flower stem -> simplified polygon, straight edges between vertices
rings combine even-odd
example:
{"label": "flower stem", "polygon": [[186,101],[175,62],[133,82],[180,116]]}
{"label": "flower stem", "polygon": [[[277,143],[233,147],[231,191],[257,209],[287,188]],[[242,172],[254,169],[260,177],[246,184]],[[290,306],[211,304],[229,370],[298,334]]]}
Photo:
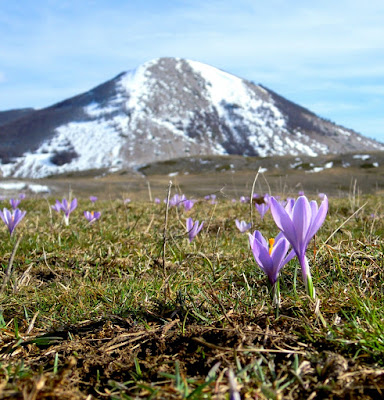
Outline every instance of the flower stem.
{"label": "flower stem", "polygon": [[313,299],[315,299],[316,298],[315,289],[313,285],[312,278],[310,274],[310,272],[307,276],[306,286],[307,292],[308,295]]}
{"label": "flower stem", "polygon": [[277,319],[279,315],[280,301],[280,287],[279,280],[277,280],[274,284],[270,284],[270,282],[268,282],[270,296],[271,296],[272,303],[275,308],[275,316]]}

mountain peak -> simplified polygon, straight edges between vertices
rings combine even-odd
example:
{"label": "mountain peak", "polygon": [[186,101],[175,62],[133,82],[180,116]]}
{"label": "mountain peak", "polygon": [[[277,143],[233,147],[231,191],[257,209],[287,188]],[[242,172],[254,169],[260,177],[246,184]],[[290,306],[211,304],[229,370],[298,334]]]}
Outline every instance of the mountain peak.
{"label": "mountain peak", "polygon": [[213,67],[196,61],[168,57],[151,60],[130,71],[124,72],[89,91],[41,110],[30,110],[20,117],[2,124],[0,134],[0,169],[3,176],[40,177],[56,174],[91,169],[109,169],[136,168],[150,162],[195,155],[234,154],[251,156],[296,155],[313,155],[358,151],[384,150],[384,146],[347,129],[320,118],[313,113],[266,88]]}

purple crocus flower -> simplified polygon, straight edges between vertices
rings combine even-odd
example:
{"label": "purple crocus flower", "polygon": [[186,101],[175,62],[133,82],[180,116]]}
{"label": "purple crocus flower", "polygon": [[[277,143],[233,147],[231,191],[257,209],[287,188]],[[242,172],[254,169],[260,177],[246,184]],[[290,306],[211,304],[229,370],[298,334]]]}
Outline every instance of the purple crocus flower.
{"label": "purple crocus flower", "polygon": [[184,202],[187,200],[185,195],[180,195],[176,193],[169,201],[169,206],[172,207],[178,207]]}
{"label": "purple crocus flower", "polygon": [[246,223],[248,222],[242,221],[240,222],[239,220],[235,219],[235,222],[236,226],[241,233],[243,233],[250,229],[252,225],[251,223]]}
{"label": "purple crocus flower", "polygon": [[60,213],[61,209],[61,202],[58,200],[57,199],[55,204],[51,206],[52,209],[59,213]]}
{"label": "purple crocus flower", "polygon": [[203,226],[204,222],[202,222],[199,226],[199,221],[197,221],[193,222],[192,218],[187,218],[186,223],[187,230],[189,238],[189,242],[193,242],[192,241],[196,235],[200,232]]}
{"label": "purple crocus flower", "polygon": [[303,279],[308,293],[310,297],[315,298],[315,291],[313,285],[308,262],[305,254],[308,245],[310,241],[314,236],[324,221],[328,210],[328,200],[326,195],[319,208],[316,201],[309,202],[306,196],[301,196],[294,202],[289,202],[284,209],[277,200],[272,197],[270,201],[272,215],[275,222],[286,238],[292,246],[297,256],[301,266]]}
{"label": "purple crocus flower", "polygon": [[195,203],[195,200],[185,200],[183,203],[183,204],[185,211],[187,211],[191,210],[191,209]]}
{"label": "purple crocus flower", "polygon": [[160,199],[156,197],[154,200],[155,204],[160,204],[161,203]]}
{"label": "purple crocus flower", "polygon": [[279,273],[283,266],[295,256],[295,252],[290,252],[287,257],[289,246],[288,241],[281,232],[277,235],[275,239],[269,239],[269,246],[266,240],[259,231],[256,230],[253,235],[249,234],[248,233],[250,246],[256,262],[259,266],[266,274],[272,287],[274,286],[278,279]]}
{"label": "purple crocus flower", "polygon": [[260,203],[262,204],[255,203],[255,206],[260,215],[260,216],[262,220],[269,209],[270,207],[270,205],[266,203]]}
{"label": "purple crocus flower", "polygon": [[59,212],[62,210],[64,213],[64,220],[66,225],[70,224],[69,223],[69,217],[70,213],[76,209],[77,205],[77,199],[75,198],[69,203],[64,197],[61,203],[58,199],[55,204],[56,205],[51,206],[55,211]]}
{"label": "purple crocus flower", "polygon": [[22,200],[26,198],[26,195],[24,193],[20,193],[19,195],[19,199]]}
{"label": "purple crocus flower", "polygon": [[84,211],[84,215],[87,220],[88,220],[90,224],[94,222],[100,218],[101,214],[100,212],[96,212],[92,211],[91,212],[87,211]]}
{"label": "purple crocus flower", "polygon": [[98,197],[94,196],[90,196],[89,198],[92,203],[95,203],[98,199]]}
{"label": "purple crocus flower", "polygon": [[16,210],[21,201],[20,199],[15,199],[11,198],[10,200],[10,204],[13,210]]}
{"label": "purple crocus flower", "polygon": [[13,232],[15,228],[20,222],[24,217],[26,213],[26,211],[22,211],[18,208],[14,210],[13,209],[11,213],[7,208],[4,208],[3,211],[0,211],[0,216],[1,218],[7,226],[11,236],[12,236]]}
{"label": "purple crocus flower", "polygon": [[214,194],[210,194],[212,195],[207,195],[203,198],[206,200],[210,202],[210,204],[217,204],[217,196]]}
{"label": "purple crocus flower", "polygon": [[70,203],[65,199],[62,200],[62,210],[64,211],[65,217],[69,218],[70,213],[76,209],[77,205],[77,200],[75,197]]}

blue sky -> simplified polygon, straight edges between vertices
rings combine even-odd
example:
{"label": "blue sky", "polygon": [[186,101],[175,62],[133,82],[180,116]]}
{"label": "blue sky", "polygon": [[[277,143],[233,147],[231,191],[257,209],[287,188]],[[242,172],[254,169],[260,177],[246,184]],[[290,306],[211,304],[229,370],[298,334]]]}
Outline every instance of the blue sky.
{"label": "blue sky", "polygon": [[384,142],[384,0],[323,0],[316,2],[297,0],[104,0],[0,0],[0,110],[25,107],[41,108],[88,90],[122,72],[136,67],[145,61],[162,56],[182,57],[203,62],[263,85],[328,119]]}

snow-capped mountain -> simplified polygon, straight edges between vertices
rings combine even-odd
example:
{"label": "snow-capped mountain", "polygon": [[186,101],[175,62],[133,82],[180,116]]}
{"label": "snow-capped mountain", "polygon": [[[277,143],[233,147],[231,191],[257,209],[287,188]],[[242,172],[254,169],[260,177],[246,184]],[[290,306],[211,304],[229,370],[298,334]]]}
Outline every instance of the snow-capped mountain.
{"label": "snow-capped mountain", "polygon": [[186,156],[238,154],[249,156],[295,155],[313,155],[362,151],[384,150],[384,145],[320,118],[308,110],[293,103],[266,88],[199,62],[173,58],[159,58],[143,64],[133,71],[125,72],[87,92],[44,109],[36,110],[27,109],[0,112],[0,170],[3,176],[26,177],[36,178],[73,171],[105,168],[111,170],[134,168],[153,162]]}

